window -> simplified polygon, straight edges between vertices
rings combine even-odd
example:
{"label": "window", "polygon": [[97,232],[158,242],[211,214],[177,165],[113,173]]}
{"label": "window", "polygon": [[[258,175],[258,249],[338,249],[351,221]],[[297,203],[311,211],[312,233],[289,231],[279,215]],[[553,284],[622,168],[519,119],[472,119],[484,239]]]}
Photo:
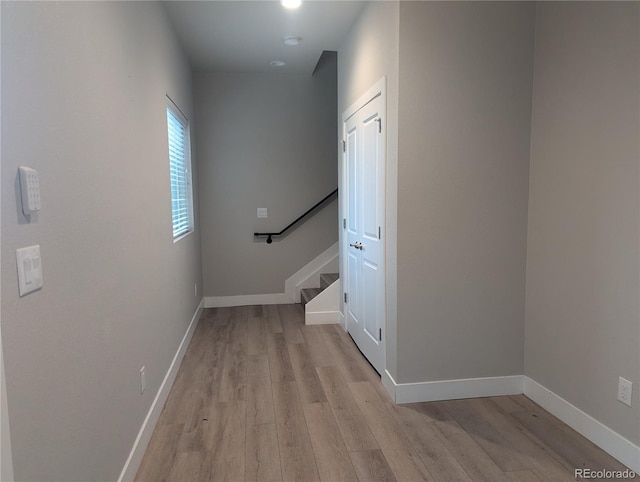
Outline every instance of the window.
{"label": "window", "polygon": [[169,98],[168,100],[167,113],[169,162],[171,191],[171,206],[174,242],[193,230],[193,212],[191,178],[191,167],[189,133],[189,126],[186,118]]}

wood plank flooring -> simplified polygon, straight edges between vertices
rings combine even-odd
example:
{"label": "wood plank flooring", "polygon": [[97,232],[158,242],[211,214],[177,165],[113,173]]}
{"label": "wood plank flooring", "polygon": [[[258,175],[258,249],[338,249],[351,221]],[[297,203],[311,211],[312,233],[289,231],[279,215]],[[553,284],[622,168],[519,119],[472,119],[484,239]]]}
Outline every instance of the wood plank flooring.
{"label": "wood plank flooring", "polygon": [[395,405],[380,383],[380,379],[339,325],[304,326],[304,313],[299,305],[283,305],[206,309],[195,332],[137,474],[136,481],[382,481],[574,481],[574,468],[625,470],[621,464],[524,396],[500,397]]}

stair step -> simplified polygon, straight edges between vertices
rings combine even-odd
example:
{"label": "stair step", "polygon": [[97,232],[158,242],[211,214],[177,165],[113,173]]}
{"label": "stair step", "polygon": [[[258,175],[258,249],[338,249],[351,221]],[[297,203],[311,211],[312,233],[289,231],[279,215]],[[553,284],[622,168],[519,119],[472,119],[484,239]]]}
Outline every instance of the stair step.
{"label": "stair step", "polygon": [[306,288],[301,290],[300,295],[301,293],[301,302],[303,306],[317,296],[322,290],[321,288]]}
{"label": "stair step", "polygon": [[339,278],[339,273],[324,273],[320,275],[320,285],[322,289],[325,289]]}
{"label": "stair step", "polygon": [[301,304],[304,306],[321,292],[338,279],[339,279],[339,273],[324,273],[320,275],[320,288],[305,288],[300,291],[301,297]]}

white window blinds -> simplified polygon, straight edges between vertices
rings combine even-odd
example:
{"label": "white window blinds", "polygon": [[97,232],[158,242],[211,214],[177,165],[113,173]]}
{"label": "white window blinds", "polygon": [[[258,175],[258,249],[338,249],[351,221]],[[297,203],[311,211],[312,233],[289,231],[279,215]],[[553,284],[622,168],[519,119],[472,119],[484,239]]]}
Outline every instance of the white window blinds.
{"label": "white window blinds", "polygon": [[168,140],[171,190],[171,202],[173,233],[174,240],[184,235],[192,230],[192,213],[189,138],[187,121],[177,110],[173,110],[170,105],[167,109]]}

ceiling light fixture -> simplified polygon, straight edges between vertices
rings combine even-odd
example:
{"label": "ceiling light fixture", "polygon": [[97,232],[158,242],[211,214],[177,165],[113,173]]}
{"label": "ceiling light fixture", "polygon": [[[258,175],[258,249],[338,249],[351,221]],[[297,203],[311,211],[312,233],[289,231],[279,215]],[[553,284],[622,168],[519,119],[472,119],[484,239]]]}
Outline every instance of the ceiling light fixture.
{"label": "ceiling light fixture", "polygon": [[290,46],[295,46],[299,44],[303,37],[292,35],[288,36],[285,36],[283,39],[285,45]]}
{"label": "ceiling light fixture", "polygon": [[286,8],[290,9],[294,9],[300,7],[302,2],[302,0],[281,0],[281,4]]}
{"label": "ceiling light fixture", "polygon": [[286,65],[286,63],[282,61],[278,60],[273,60],[275,61],[271,61],[270,64],[273,67],[282,67]]}

